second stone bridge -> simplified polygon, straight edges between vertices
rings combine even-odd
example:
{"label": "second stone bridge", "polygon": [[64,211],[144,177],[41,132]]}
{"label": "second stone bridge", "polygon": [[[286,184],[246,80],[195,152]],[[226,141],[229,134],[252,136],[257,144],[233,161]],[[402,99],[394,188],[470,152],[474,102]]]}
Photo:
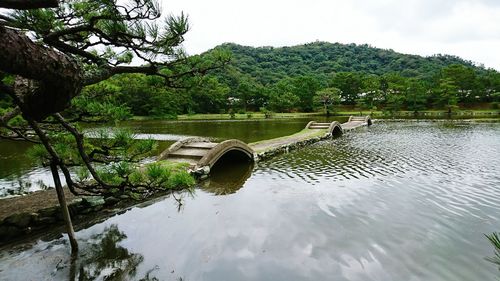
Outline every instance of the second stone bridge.
{"label": "second stone bridge", "polygon": [[184,162],[190,164],[191,170],[198,174],[205,175],[210,173],[210,169],[218,162],[227,157],[240,159],[248,161],[257,161],[271,157],[277,154],[289,151],[334,136],[339,136],[348,131],[365,126],[369,126],[373,123],[369,116],[351,116],[348,121],[342,124],[336,121],[329,123],[309,122],[304,129],[297,133],[287,136],[247,144],[239,140],[235,139],[226,140],[221,142],[214,142],[208,138],[192,137],[176,142],[160,154],[157,160],[167,160],[175,162]]}

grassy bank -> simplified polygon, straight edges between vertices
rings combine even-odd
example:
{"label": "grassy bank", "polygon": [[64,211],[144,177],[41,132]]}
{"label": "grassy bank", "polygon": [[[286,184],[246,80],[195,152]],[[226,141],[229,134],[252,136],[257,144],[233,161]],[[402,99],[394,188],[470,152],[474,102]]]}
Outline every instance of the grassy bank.
{"label": "grassy bank", "polygon": [[[228,114],[192,114],[178,115],[176,120],[231,120],[266,119],[273,118],[271,119],[292,118],[309,118],[314,119],[314,117],[322,116],[326,115],[322,112],[310,112],[306,113],[302,112],[288,113],[272,113],[271,115],[260,112],[249,112],[244,114],[240,113],[232,115]],[[447,110],[430,110],[420,111],[416,113],[412,111],[401,111],[390,113],[381,111],[361,110],[350,109],[350,110],[343,109],[332,113],[332,116],[368,115],[370,115],[374,118],[390,118],[394,117],[419,118],[448,118]],[[452,113],[452,118],[500,118],[500,110],[486,109],[469,109],[467,110],[457,110]],[[163,120],[166,118],[143,116],[135,116],[131,119],[136,121],[147,120],[152,120],[156,119]]]}
{"label": "grassy bank", "polygon": [[[234,117],[229,114],[188,114],[178,115],[176,119],[171,120],[227,120],[234,119],[238,120],[251,119],[266,119],[266,114],[261,112],[248,112],[246,113],[240,113],[234,114]],[[301,112],[299,113],[273,113],[270,118],[303,118],[313,116],[321,116],[325,114],[319,112],[311,112],[305,113]],[[140,121],[145,120],[155,120],[153,119],[164,120],[168,118],[157,117],[143,116],[133,116],[132,120]]]}
{"label": "grassy bank", "polygon": [[[233,115],[227,114],[202,114],[180,115],[176,118],[179,120],[206,120],[229,119],[266,119],[266,114],[261,112],[248,112],[246,113],[238,113]],[[321,116],[323,113],[317,112],[304,113],[300,112],[301,113],[272,113],[271,118],[300,118],[314,116]]]}

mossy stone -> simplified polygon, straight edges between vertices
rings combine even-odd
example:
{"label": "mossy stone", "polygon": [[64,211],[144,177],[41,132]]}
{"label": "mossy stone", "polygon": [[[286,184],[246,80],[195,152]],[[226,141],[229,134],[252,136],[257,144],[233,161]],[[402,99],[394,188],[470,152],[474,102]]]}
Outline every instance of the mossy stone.
{"label": "mossy stone", "polygon": [[20,228],[24,228],[28,226],[30,223],[32,219],[32,215],[29,213],[20,213],[18,214],[14,214],[8,217],[4,220],[4,223],[8,223],[7,224],[16,226]]}

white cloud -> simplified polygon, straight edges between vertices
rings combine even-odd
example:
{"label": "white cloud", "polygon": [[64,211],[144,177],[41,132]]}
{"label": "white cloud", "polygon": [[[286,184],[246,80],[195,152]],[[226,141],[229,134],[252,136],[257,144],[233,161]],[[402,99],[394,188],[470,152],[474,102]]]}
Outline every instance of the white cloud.
{"label": "white cloud", "polygon": [[264,0],[243,1],[217,0],[162,0],[162,6],[166,12],[176,14],[183,11],[189,15],[192,28],[186,37],[185,47],[189,53],[200,53],[221,43],[228,42],[254,46],[280,46],[301,44],[317,40],[333,42],[367,44],[383,48],[389,48],[400,52],[427,55],[442,53],[456,55],[500,70],[500,57],[496,54],[500,47],[500,26],[496,23],[500,16],[500,1],[496,0],[352,0],[292,0],[288,1]]}

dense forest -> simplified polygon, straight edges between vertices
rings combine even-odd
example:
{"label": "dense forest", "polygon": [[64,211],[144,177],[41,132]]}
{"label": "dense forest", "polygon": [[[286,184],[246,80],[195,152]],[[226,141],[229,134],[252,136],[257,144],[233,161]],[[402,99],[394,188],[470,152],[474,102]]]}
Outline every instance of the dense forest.
{"label": "dense forest", "polygon": [[235,44],[224,44],[215,48],[224,48],[230,50],[233,55],[233,66],[240,72],[252,76],[260,83],[264,85],[275,83],[284,78],[310,75],[327,78],[331,74],[339,72],[355,72],[367,74],[383,75],[389,73],[397,73],[404,77],[410,77],[429,80],[443,68],[452,64],[458,64],[475,68],[474,62],[466,61],[458,57],[446,55],[438,55],[427,57],[403,54],[390,50],[375,48],[368,45],[345,44],[321,42],[316,42],[297,46],[276,48],[270,47],[261,47],[257,48],[242,46]]}
{"label": "dense forest", "polygon": [[269,47],[254,48],[231,44],[223,44],[195,58],[201,63],[210,64],[214,53],[225,53],[232,58],[224,67],[179,80],[175,86],[166,87],[163,78],[141,74],[122,74],[97,84],[84,88],[83,94],[73,100],[77,114],[92,116],[93,112],[107,112],[113,118],[125,118],[132,115],[172,118],[179,114],[206,113],[225,113],[255,111],[294,112],[308,112],[322,109],[329,112],[334,111],[337,105],[348,105],[363,109],[391,112],[403,110],[418,111],[433,108],[451,111],[459,107],[477,104],[497,109],[500,98],[500,75],[497,71],[479,66],[455,56],[439,55],[428,57],[409,55],[363,45],[317,42],[298,46],[277,48]]}

